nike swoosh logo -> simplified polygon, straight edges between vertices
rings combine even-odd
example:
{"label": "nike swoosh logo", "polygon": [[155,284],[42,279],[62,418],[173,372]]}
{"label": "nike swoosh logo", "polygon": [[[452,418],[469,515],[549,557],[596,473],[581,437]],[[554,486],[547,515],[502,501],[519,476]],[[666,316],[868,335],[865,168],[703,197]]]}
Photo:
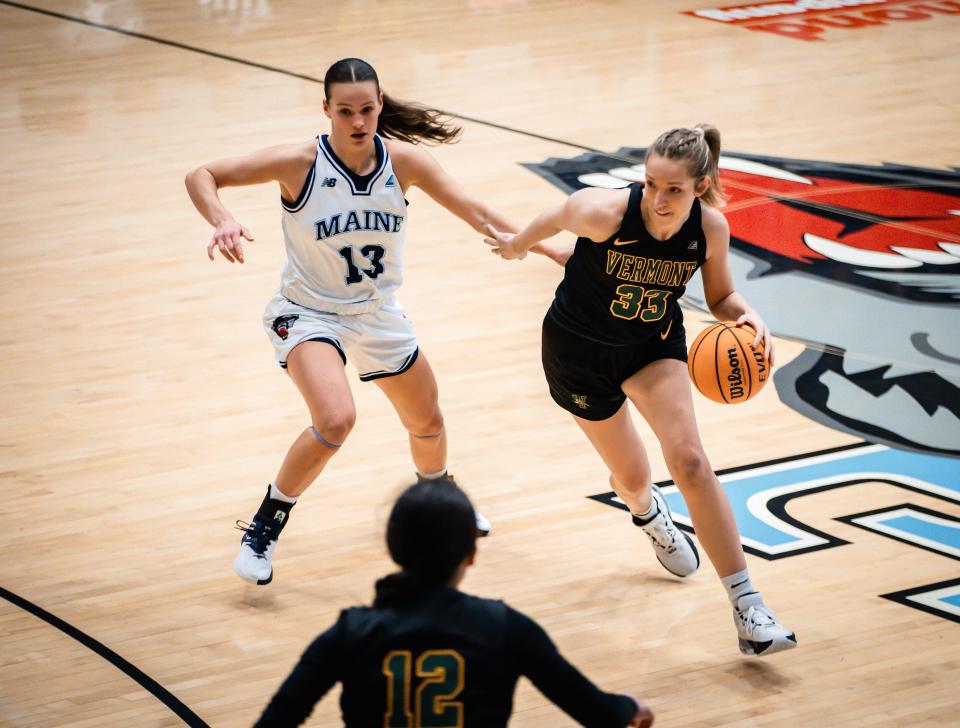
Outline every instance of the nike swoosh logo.
{"label": "nike swoosh logo", "polygon": [[668,336],[672,326],[672,320],[668,325],[665,331],[663,331],[660,335],[661,340],[666,340],[667,336]]}
{"label": "nike swoosh logo", "polygon": [[614,246],[620,246],[635,243],[640,241],[638,240],[634,240],[622,241],[618,238],[613,241]]}

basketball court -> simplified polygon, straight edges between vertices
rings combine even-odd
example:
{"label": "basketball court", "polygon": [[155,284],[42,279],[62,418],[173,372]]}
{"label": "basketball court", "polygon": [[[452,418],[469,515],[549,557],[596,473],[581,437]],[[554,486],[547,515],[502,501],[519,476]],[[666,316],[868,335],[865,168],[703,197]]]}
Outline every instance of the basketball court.
{"label": "basketball court", "polygon": [[[232,526],[255,510],[287,447],[310,421],[303,401],[276,363],[259,321],[283,261],[278,191],[269,185],[224,191],[224,203],[254,235],[243,266],[205,258],[211,230],[185,195],[183,177],[200,163],[326,132],[320,79],[333,60],[356,55],[373,64],[387,93],[449,111],[464,128],[462,141],[431,152],[470,191],[522,224],[579,186],[621,186],[641,174],[642,150],[663,130],[709,120],[722,131],[736,283],[778,336],[775,376],[750,402],[724,406],[695,395],[703,443],[736,509],[753,581],[799,640],[799,649],[762,659],[741,657],[724,592],[708,562],[687,582],[668,576],[609,492],[606,470],[574,423],[549,398],[539,359],[540,323],[563,271],[543,257],[501,262],[470,229],[417,190],[410,191],[404,284],[399,296],[438,377],[449,440],[451,471],[494,525],[462,589],[508,602],[541,622],[566,656],[606,691],[636,691],[648,701],[660,726],[941,726],[957,723],[960,634],[960,78],[956,58],[960,5],[953,1],[781,3],[727,9],[698,0],[651,3],[495,0],[437,3],[204,0],[0,1],[1,331],[0,483],[3,487],[0,598],[0,726],[250,726],[308,643],[347,606],[371,601],[373,580],[392,569],[381,537],[391,501],[414,478],[405,433],[385,397],[349,369],[359,420],[347,443],[299,504],[276,554],[271,586],[247,586],[230,569],[241,536]],[[522,680],[511,725],[532,728],[573,723]],[[680,524],[685,512],[650,429],[636,416],[638,428]],[[692,282],[684,312],[688,340],[713,321]],[[336,691],[316,707],[309,725],[340,725]]]}

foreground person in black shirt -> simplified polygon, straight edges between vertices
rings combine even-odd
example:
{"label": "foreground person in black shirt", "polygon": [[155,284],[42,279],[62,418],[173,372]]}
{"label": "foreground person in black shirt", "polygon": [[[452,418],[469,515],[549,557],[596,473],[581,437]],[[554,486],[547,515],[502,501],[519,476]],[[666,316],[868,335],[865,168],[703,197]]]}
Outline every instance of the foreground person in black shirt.
{"label": "foreground person in black shirt", "polygon": [[256,723],[263,727],[298,726],[308,717],[314,706],[338,680],[342,683],[341,708],[346,728],[412,728],[420,726],[496,728],[508,725],[517,678],[526,675],[543,694],[585,727],[644,728],[653,724],[652,712],[636,697],[602,692],[561,656],[540,625],[502,602],[467,595],[456,589],[475,557],[476,519],[468,497],[451,480],[441,484],[423,483],[409,487],[394,505],[387,527],[387,543],[392,558],[403,569],[377,581],[374,606],[344,609],[336,623],[309,646]]}

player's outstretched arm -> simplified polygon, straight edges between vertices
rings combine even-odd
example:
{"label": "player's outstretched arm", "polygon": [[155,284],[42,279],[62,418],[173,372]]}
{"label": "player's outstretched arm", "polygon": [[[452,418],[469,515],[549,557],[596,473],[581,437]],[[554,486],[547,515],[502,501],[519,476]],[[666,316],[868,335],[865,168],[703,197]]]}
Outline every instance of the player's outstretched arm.
{"label": "player's outstretched arm", "polygon": [[[390,147],[395,169],[404,184],[419,187],[438,203],[472,227],[476,231],[486,235],[488,226],[512,233],[518,229],[514,222],[494,208],[487,205],[471,195],[424,149],[407,144],[392,142]],[[570,256],[563,246],[535,245],[532,250],[549,258],[562,266]]]}
{"label": "player's outstretched arm", "polygon": [[528,617],[510,608],[507,641],[520,673],[526,676],[548,698],[580,724],[589,728],[624,728],[637,726],[646,728],[654,722],[652,712],[635,695],[606,693],[598,688],[562,656],[543,629]]}
{"label": "player's outstretched arm", "polygon": [[219,249],[224,258],[232,262],[244,262],[242,239],[255,240],[249,231],[237,221],[220,200],[218,190],[223,187],[249,185],[275,181],[280,182],[282,196],[294,200],[315,158],[315,143],[311,142],[268,148],[248,155],[217,160],[197,167],[186,175],[185,184],[191,200],[199,213],[216,229],[207,247],[208,258],[214,260],[214,249]]}
{"label": "player's outstretched arm", "polygon": [[617,229],[622,212],[618,216],[617,211],[618,204],[623,196],[620,191],[587,188],[574,192],[560,205],[548,209],[537,216],[519,233],[515,234],[488,225],[484,242],[491,246],[494,253],[506,259],[519,259],[540,242],[564,231],[596,241],[605,240]]}
{"label": "player's outstretched arm", "polygon": [[292,728],[305,722],[315,706],[340,678],[338,667],[343,664],[342,634],[345,629],[342,612],[338,622],[314,640],[301,657],[297,664],[274,695],[253,728]]}

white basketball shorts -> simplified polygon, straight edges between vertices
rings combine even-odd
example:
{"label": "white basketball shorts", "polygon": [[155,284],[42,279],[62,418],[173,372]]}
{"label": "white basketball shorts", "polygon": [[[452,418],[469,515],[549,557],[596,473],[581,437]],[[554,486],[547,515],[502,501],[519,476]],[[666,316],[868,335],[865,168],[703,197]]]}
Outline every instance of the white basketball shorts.
{"label": "white basketball shorts", "polygon": [[418,355],[418,344],[410,321],[406,318],[400,305],[392,299],[375,311],[357,314],[342,314],[322,312],[296,304],[278,293],[268,303],[263,316],[264,328],[274,347],[279,365],[286,369],[288,355],[298,345],[306,341],[323,341],[335,347],[346,364],[348,358],[356,368],[362,382],[403,373],[415,363]]}

